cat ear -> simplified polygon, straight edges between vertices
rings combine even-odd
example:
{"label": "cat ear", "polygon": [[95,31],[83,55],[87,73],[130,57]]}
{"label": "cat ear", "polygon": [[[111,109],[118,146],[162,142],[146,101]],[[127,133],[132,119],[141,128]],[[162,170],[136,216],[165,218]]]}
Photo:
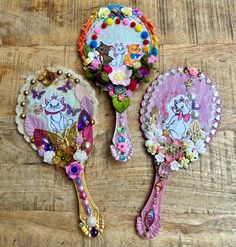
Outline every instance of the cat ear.
{"label": "cat ear", "polygon": [[64,104],[64,98],[63,96],[60,100],[61,103]]}
{"label": "cat ear", "polygon": [[175,98],[174,103],[174,105],[177,105],[177,100]]}
{"label": "cat ear", "polygon": [[48,105],[49,101],[48,99],[45,99],[45,104]]}
{"label": "cat ear", "polygon": [[189,101],[187,99],[185,102],[186,107],[187,106],[188,106]]}

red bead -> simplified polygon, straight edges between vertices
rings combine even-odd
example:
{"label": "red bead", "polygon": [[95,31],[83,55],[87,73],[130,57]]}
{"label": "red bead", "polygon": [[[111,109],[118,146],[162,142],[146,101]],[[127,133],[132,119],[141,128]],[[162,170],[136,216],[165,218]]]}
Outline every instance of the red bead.
{"label": "red bead", "polygon": [[144,40],[143,43],[145,45],[146,45],[150,42],[148,40]]}
{"label": "red bead", "polygon": [[107,26],[107,24],[106,23],[102,23],[102,25],[101,25],[104,30]]}
{"label": "red bead", "polygon": [[95,33],[93,36],[92,34],[92,39],[95,40],[97,39],[97,35]]}
{"label": "red bead", "polygon": [[136,23],[135,22],[131,22],[130,27],[134,28],[136,25]]}
{"label": "red bead", "polygon": [[116,24],[120,24],[121,20],[120,19],[116,19],[115,22]]}
{"label": "red bead", "polygon": [[80,197],[83,201],[84,200],[88,197],[87,196],[86,192],[82,191],[84,192],[80,192]]}

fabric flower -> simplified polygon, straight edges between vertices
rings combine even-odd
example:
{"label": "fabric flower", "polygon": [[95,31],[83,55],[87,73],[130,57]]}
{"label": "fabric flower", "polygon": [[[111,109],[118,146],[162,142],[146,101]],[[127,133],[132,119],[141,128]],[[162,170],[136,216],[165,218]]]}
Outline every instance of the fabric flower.
{"label": "fabric flower", "polygon": [[130,83],[130,78],[132,74],[132,70],[128,70],[126,66],[122,65],[124,66],[116,67],[118,68],[113,68],[113,71],[108,75],[110,80],[111,80],[113,84],[118,85],[128,86]]}
{"label": "fabric flower", "polygon": [[142,65],[140,61],[136,61],[133,65],[133,68],[137,69],[141,67]]}
{"label": "fabric flower", "polygon": [[134,12],[132,13],[138,16],[144,15],[143,14],[139,9],[135,9],[131,12]]}
{"label": "fabric flower", "polygon": [[143,66],[137,70],[141,78],[142,77],[147,77],[150,73],[150,71],[144,66]]}
{"label": "fabric flower", "polygon": [[145,142],[145,146],[147,147],[147,151],[153,155],[155,155],[157,150],[158,145],[155,143],[154,143],[150,140],[149,140]]}
{"label": "fabric flower", "polygon": [[184,157],[183,156],[180,160],[180,166],[181,168],[185,168],[185,170],[188,166],[190,162],[189,159],[188,159]]}
{"label": "fabric flower", "polygon": [[100,8],[100,9],[98,13],[98,16],[101,18],[106,18],[110,15],[110,11],[107,7],[104,7]]}
{"label": "fabric flower", "polygon": [[189,67],[187,69],[189,74],[194,77],[198,75],[199,72],[197,68]]}
{"label": "fabric flower", "polygon": [[108,74],[112,72],[112,67],[110,65],[106,64],[103,66],[103,71]]}
{"label": "fabric flower", "polygon": [[133,91],[138,87],[137,80],[135,79],[131,79],[131,82],[128,87],[128,90]]}
{"label": "fabric flower", "polygon": [[121,94],[117,96],[118,100],[118,101],[122,102],[123,100],[124,102],[125,96]]}
{"label": "fabric flower", "polygon": [[131,92],[133,91],[127,90],[126,93],[127,96],[130,97],[131,97],[133,93]]}
{"label": "fabric flower", "polygon": [[127,88],[126,87],[121,85],[116,85],[118,86],[114,86],[114,90],[115,94],[119,95],[120,94],[124,94],[127,90]]}
{"label": "fabric flower", "polygon": [[190,160],[190,161],[194,161],[195,159],[195,154],[192,152],[188,151],[186,154],[186,158]]}
{"label": "fabric flower", "polygon": [[43,157],[45,152],[44,148],[41,146],[38,150],[38,152],[39,156]]}
{"label": "fabric flower", "polygon": [[101,64],[101,62],[97,60],[93,60],[89,67],[94,70],[97,70]]}
{"label": "fabric flower", "polygon": [[62,168],[73,160],[73,156],[75,152],[74,148],[72,147],[68,147],[65,152],[63,149],[59,149],[56,151],[56,155],[54,156],[52,162],[53,160],[53,164],[57,165],[58,167],[62,167]]}
{"label": "fabric flower", "polygon": [[159,154],[155,155],[155,158],[158,163],[160,163],[164,162],[165,156],[165,155],[161,153],[157,153]]}
{"label": "fabric flower", "polygon": [[81,135],[77,137],[76,142],[76,143],[80,145],[84,142],[84,137],[83,139],[82,135]]}
{"label": "fabric flower", "polygon": [[170,163],[170,167],[172,171],[178,171],[180,167],[180,163],[175,160]]}
{"label": "fabric flower", "polygon": [[148,57],[148,63],[155,63],[157,61],[157,57],[153,55],[152,55]]}
{"label": "fabric flower", "polygon": [[74,155],[73,154],[73,158],[77,161],[82,163],[87,160],[88,157],[85,151],[78,151],[80,150],[76,151]]}
{"label": "fabric flower", "polygon": [[68,166],[65,167],[66,171],[66,172],[71,179],[77,179],[75,178],[80,177],[83,172],[83,168],[79,162],[73,161],[75,162],[71,162]]}
{"label": "fabric flower", "polygon": [[115,90],[109,90],[109,95],[112,96],[115,94],[114,91]]}
{"label": "fabric flower", "polygon": [[118,149],[122,152],[126,152],[127,146],[128,145],[124,142],[120,142],[119,144],[118,142]]}
{"label": "fabric flower", "polygon": [[43,160],[44,162],[49,164],[53,164],[53,157],[55,156],[55,152],[53,151],[46,151],[43,156]]}
{"label": "fabric flower", "polygon": [[161,129],[157,129],[155,125],[155,129],[153,131],[149,131],[145,132],[145,136],[148,140],[152,140],[152,142],[157,143],[162,143],[164,142],[166,138],[163,135],[163,131]]}
{"label": "fabric flower", "polygon": [[207,152],[206,151],[205,144],[203,140],[198,140],[195,144],[193,141],[189,140],[190,141],[187,141],[188,146],[186,150],[186,151],[190,152],[194,152],[193,153],[196,161],[199,157],[199,154],[203,154]]}
{"label": "fabric flower", "polygon": [[129,17],[132,16],[132,8],[128,7],[123,7],[121,10],[121,11],[124,15]]}
{"label": "fabric flower", "polygon": [[88,54],[88,58],[86,58],[85,63],[87,65],[91,63],[96,59],[99,54],[99,52],[97,51],[93,51],[95,52],[89,52]]}

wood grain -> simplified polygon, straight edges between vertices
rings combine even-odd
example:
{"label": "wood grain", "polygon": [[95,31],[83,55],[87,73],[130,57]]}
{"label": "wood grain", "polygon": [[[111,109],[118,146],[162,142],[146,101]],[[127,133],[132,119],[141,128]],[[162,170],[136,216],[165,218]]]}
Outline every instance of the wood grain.
{"label": "wood grain", "polygon": [[[25,78],[36,71],[49,66],[62,66],[70,68],[79,73],[83,73],[76,51],[75,44],[82,24],[95,8],[111,3],[110,1],[32,1],[0,0],[0,160],[0,247],[16,246],[21,247],[94,246],[129,247],[133,246],[194,247],[236,247],[236,137],[236,84],[235,1],[231,0],[135,1],[118,1],[124,4],[139,8],[155,23],[160,39],[160,54],[157,69],[161,72],[174,66],[187,65],[196,66],[203,69],[214,79],[221,94],[224,109],[221,127],[207,154],[187,170],[171,175],[165,192],[163,212],[162,229],[160,235],[152,241],[140,240],[135,231],[135,220],[144,203],[152,184],[153,175],[152,160],[145,150],[138,120],[140,105],[144,91],[149,85],[145,85],[134,93],[131,105],[128,110],[128,122],[135,147],[135,152],[130,162],[120,165],[111,158],[109,147],[112,136],[115,119],[109,97],[94,86],[99,102],[99,122],[97,126],[96,146],[86,172],[87,183],[96,203],[104,214],[106,222],[105,232],[98,238],[91,240],[83,237],[78,227],[78,209],[75,192],[72,184],[62,171],[52,166],[43,165],[40,159],[17,131],[14,123],[16,98]],[[157,71],[152,74],[152,80],[158,73]]]}

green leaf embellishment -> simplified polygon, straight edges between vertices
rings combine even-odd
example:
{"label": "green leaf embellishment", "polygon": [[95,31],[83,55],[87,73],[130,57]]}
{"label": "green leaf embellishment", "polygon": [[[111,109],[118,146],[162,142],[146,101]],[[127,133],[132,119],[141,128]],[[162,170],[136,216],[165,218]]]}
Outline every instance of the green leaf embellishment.
{"label": "green leaf embellishment", "polygon": [[86,71],[86,77],[89,79],[94,79],[95,75],[88,69]]}
{"label": "green leaf embellishment", "polygon": [[112,103],[115,109],[120,113],[124,112],[126,109],[130,104],[130,99],[129,97],[125,97],[123,101],[119,101],[117,97],[118,96],[113,96],[112,99]]}
{"label": "green leaf embellishment", "polygon": [[88,53],[91,52],[93,52],[93,50],[90,46],[86,44],[84,47],[84,53],[85,57],[88,57]]}
{"label": "green leaf embellishment", "polygon": [[123,126],[118,126],[117,128],[117,132],[120,134],[124,134],[126,130],[127,129]]}
{"label": "green leaf embellishment", "polygon": [[109,78],[107,73],[103,72],[101,72],[101,77],[103,81],[108,82],[109,82]]}

